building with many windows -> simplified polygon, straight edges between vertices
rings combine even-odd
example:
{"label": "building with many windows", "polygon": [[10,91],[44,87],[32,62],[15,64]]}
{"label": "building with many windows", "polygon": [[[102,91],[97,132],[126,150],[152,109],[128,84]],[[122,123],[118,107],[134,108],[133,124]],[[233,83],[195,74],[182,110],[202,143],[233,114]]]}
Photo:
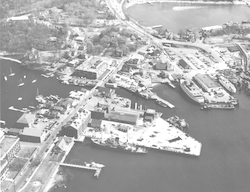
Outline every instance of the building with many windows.
{"label": "building with many windows", "polygon": [[85,78],[93,80],[98,79],[106,70],[108,66],[108,64],[107,63],[102,61],[102,60],[95,58],[90,59],[92,60],[88,60],[84,62],[76,68],[75,72],[71,75],[81,78]]}

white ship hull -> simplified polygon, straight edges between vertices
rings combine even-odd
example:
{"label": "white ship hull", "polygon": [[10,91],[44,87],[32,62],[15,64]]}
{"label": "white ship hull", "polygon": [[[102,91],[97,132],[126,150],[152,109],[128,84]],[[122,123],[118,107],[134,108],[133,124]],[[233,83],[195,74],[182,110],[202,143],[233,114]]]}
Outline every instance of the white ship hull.
{"label": "white ship hull", "polygon": [[236,93],[236,88],[235,87],[230,81],[223,77],[220,77],[219,80],[220,84],[228,91],[232,93]]}
{"label": "white ship hull", "polygon": [[186,86],[184,81],[181,81],[180,86],[181,88],[189,97],[190,98],[194,101],[201,104],[204,103],[204,98],[202,97],[195,97],[189,90]]}

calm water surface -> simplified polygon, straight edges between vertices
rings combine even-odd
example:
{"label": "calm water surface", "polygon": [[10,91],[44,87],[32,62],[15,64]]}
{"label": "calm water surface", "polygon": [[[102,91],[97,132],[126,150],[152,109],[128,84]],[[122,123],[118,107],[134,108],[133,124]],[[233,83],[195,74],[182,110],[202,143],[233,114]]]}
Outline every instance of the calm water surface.
{"label": "calm water surface", "polygon": [[[250,8],[244,5],[236,5],[238,6],[230,5],[223,5],[219,6],[211,5],[188,5],[168,3],[155,3],[151,5],[149,4],[136,5],[129,8],[128,11],[129,15],[131,16],[141,24],[145,26],[163,25],[164,28],[172,31],[177,33],[180,29],[195,28],[199,28],[208,26],[219,25],[229,21],[241,21],[245,20],[250,19]],[[178,11],[174,10],[176,7],[197,7],[194,9],[184,9]]]}
{"label": "calm water surface", "polygon": [[[54,189],[53,192],[153,192],[249,192],[250,186],[250,111],[250,98],[242,93],[238,93],[237,97],[240,101],[240,106],[233,110],[215,110],[203,111],[182,92],[179,87],[173,89],[165,85],[154,88],[158,95],[168,100],[177,107],[174,109],[167,109],[160,107],[153,102],[145,100],[133,95],[125,90],[121,89],[116,90],[117,94],[128,98],[135,102],[164,113],[162,118],[167,118],[171,116],[176,115],[186,119],[190,126],[188,133],[203,144],[202,152],[199,158],[167,152],[163,152],[155,150],[150,150],[147,154],[139,155],[108,148],[103,148],[92,143],[87,139],[82,143],[76,144],[70,153],[66,161],[74,163],[81,163],[92,160],[106,165],[101,174],[99,179],[93,178],[93,172],[83,170],[71,169],[63,169],[68,177],[67,188]],[[7,121],[7,127],[13,126],[15,122],[21,115],[21,113],[8,110],[8,107],[13,105],[17,108],[22,108],[37,104],[34,98],[38,88],[40,93],[44,95],[57,94],[62,97],[67,97],[70,90],[79,89],[78,87],[60,84],[55,78],[48,78],[41,77],[40,73],[22,67],[18,64],[12,62],[0,60],[1,74],[1,119]],[[7,82],[3,80],[4,75],[9,74],[10,66],[16,74],[14,77],[9,77]],[[24,74],[28,77],[24,79],[25,85],[22,87],[18,87],[18,81],[23,78]],[[32,79],[37,79],[37,83],[31,84]],[[17,101],[17,97],[23,97],[23,101]]]}

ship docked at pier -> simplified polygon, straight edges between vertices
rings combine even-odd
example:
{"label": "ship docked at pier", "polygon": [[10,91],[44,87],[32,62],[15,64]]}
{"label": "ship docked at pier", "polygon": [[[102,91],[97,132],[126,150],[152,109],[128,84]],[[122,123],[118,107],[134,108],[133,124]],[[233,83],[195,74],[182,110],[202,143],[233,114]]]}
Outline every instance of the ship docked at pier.
{"label": "ship docked at pier", "polygon": [[229,92],[235,94],[236,93],[236,89],[234,85],[226,78],[224,76],[220,76],[219,75],[218,80],[223,87]]}
{"label": "ship docked at pier", "polygon": [[204,102],[204,97],[201,89],[191,80],[187,80],[181,79],[180,82],[180,86],[183,91],[194,101],[198,103],[203,104]]}
{"label": "ship docked at pier", "polygon": [[112,148],[116,148],[121,149],[134,153],[139,153],[144,154],[148,152],[148,150],[146,148],[137,146],[132,144],[124,143],[123,144],[118,141],[117,139],[113,138],[109,138],[105,140],[101,138],[91,138],[92,142],[98,145],[111,147]]}

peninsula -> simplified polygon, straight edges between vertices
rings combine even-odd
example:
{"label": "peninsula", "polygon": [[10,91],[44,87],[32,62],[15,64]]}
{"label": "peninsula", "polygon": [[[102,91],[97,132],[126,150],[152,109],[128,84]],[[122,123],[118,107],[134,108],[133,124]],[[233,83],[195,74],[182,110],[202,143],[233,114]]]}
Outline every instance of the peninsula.
{"label": "peninsula", "polygon": [[[250,21],[230,22],[216,26],[199,29],[188,29],[177,34],[165,29],[161,26],[147,27],[141,25],[127,14],[126,8],[136,3],[152,3],[157,1],[91,0],[75,0],[71,2],[59,0],[54,0],[49,2],[45,0],[28,11],[28,5],[22,5],[23,10],[14,8],[4,15],[0,23],[5,40],[0,39],[3,46],[2,55],[9,56],[13,53],[21,53],[21,66],[42,70],[44,78],[56,77],[60,83],[82,87],[81,90],[70,91],[68,98],[62,98],[57,95],[44,95],[37,93],[36,97],[37,105],[21,109],[11,106],[8,110],[23,112],[14,127],[5,129],[6,135],[1,130],[0,139],[4,154],[1,154],[1,170],[2,189],[7,190],[12,189],[19,192],[26,191],[47,191],[53,187],[66,187],[65,176],[60,170],[60,166],[65,166],[96,171],[93,175],[98,178],[105,166],[100,163],[92,162],[84,162],[80,164],[64,161],[76,142],[83,142],[87,139],[104,150],[108,148],[130,153],[150,155],[150,150],[157,150],[168,151],[197,157],[201,156],[202,144],[187,133],[189,125],[185,120],[175,116],[163,120],[162,113],[151,108],[133,103],[128,99],[116,94],[116,88],[119,87],[150,102],[154,102],[164,109],[174,110],[175,105],[174,101],[168,101],[158,96],[153,89],[155,85],[164,84],[174,91],[177,86],[181,88],[191,103],[197,106],[197,110],[218,109],[232,110],[240,104],[235,95],[239,90],[249,95],[250,91],[249,43]],[[4,77],[5,81],[16,74],[12,73]]]}

